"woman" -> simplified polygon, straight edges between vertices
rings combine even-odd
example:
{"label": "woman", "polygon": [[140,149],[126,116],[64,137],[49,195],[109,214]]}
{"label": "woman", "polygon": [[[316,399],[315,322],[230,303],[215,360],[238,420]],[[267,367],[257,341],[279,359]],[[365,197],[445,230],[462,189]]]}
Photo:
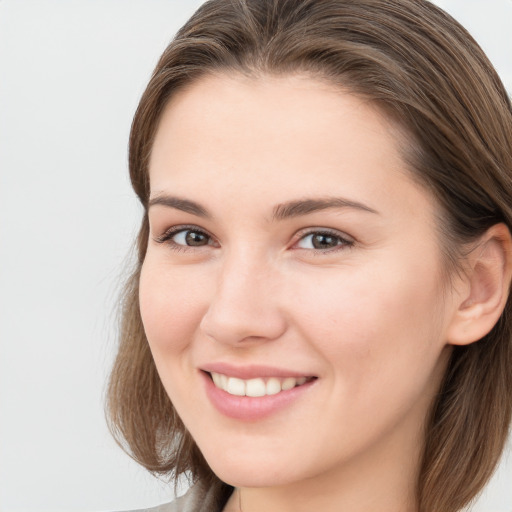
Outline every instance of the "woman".
{"label": "woman", "polygon": [[133,123],[130,144],[130,178],[145,210],[138,241],[138,263],[126,291],[120,347],[110,381],[108,405],[113,432],[137,461],[156,474],[189,475],[195,483],[187,495],[163,510],[240,511],[388,511],[455,512],[469,503],[489,479],[504,447],[512,412],[512,354],[510,314],[512,191],[512,109],[507,94],[488,60],[466,31],[445,13],[424,0],[213,0],[200,7],[164,52],[142,98]]}

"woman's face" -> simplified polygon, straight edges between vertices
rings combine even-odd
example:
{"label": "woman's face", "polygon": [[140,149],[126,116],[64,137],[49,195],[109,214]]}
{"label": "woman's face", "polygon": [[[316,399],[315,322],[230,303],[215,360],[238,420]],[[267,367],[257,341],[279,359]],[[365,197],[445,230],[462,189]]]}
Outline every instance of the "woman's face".
{"label": "woman's face", "polygon": [[167,107],[159,125],[150,162],[151,200],[149,215],[151,230],[140,282],[140,304],[145,330],[162,382],[174,406],[216,475],[230,484],[244,486],[282,485],[318,478],[336,478],[357,468],[376,466],[392,471],[417,462],[427,410],[438,388],[449,353],[446,335],[456,304],[444,287],[440,243],[435,225],[435,205],[429,194],[411,180],[398,150],[402,137],[384,117],[364,100],[307,77],[257,78],[208,76],[175,95]]}

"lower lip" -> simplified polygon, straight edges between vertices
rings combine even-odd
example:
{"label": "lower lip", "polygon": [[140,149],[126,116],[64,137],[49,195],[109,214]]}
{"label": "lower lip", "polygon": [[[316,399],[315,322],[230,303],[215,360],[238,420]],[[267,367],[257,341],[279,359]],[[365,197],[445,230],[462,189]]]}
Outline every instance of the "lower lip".
{"label": "lower lip", "polygon": [[292,404],[296,400],[300,398],[303,394],[308,392],[318,379],[314,379],[306,383],[288,390],[282,391],[274,395],[268,395],[261,397],[235,396],[230,394],[223,390],[216,387],[211,378],[206,372],[200,371],[205,382],[206,392],[208,397],[217,410],[226,416],[237,420],[252,421],[259,420],[276,413]]}

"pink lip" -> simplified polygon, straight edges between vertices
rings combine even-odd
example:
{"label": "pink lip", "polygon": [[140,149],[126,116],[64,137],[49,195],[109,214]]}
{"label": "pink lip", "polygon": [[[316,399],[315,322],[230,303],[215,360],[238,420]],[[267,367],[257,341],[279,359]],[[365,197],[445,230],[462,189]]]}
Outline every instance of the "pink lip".
{"label": "pink lip", "polygon": [[258,365],[236,366],[227,363],[219,362],[203,365],[200,369],[209,373],[213,372],[246,380],[253,378],[267,378],[274,377],[283,378],[292,377],[296,378],[313,376],[313,375],[280,368]]}
{"label": "pink lip", "polygon": [[[259,397],[234,396],[215,386],[209,374],[204,371],[199,371],[204,381],[206,393],[214,407],[222,414],[230,418],[245,421],[254,421],[263,419],[289,406],[310,390],[316,383],[317,379],[312,380],[302,385],[276,394]],[[211,370],[215,372],[227,374],[231,376],[235,375],[215,370]],[[251,372],[251,376],[244,378],[250,378],[255,374]],[[274,372],[270,376],[278,376]],[[261,377],[261,373],[256,374]],[[287,376],[291,376],[288,372]]]}

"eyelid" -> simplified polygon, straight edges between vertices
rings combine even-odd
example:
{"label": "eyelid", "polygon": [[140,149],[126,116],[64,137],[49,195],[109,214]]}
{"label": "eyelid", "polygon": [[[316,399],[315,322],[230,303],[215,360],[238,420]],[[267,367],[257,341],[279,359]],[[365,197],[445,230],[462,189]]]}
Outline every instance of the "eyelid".
{"label": "eyelid", "polygon": [[[300,230],[295,234],[293,243],[291,248],[294,248],[298,250],[311,251],[317,253],[324,254],[330,252],[350,248],[357,242],[354,238],[346,233],[333,228],[317,227],[309,227]],[[335,237],[343,242],[334,247],[326,249],[307,249],[296,247],[299,242],[308,236],[314,235],[315,234],[321,234]]]}
{"label": "eyelid", "polygon": [[[183,231],[192,231],[196,232],[201,233],[207,236],[210,240],[215,241],[215,238],[206,230],[196,225],[176,225],[171,227],[164,231],[161,235],[153,237],[153,240],[158,243],[168,243],[173,244],[174,247],[178,247],[182,249],[192,249],[196,250],[206,246],[187,246],[179,244],[173,243],[171,239],[177,234]],[[212,244],[208,244],[209,247]]]}
{"label": "eyelid", "polygon": [[[302,229],[295,233],[292,244],[290,248],[295,250],[308,251],[319,255],[351,248],[357,242],[354,238],[346,233],[333,228],[319,227],[314,226]],[[156,243],[162,244],[166,243],[171,246],[174,250],[199,250],[205,247],[220,246],[213,235],[212,235],[205,229],[193,224],[185,224],[172,226],[164,231],[161,235],[152,237]],[[331,248],[321,249],[313,248],[309,249],[297,247],[298,243],[305,238],[317,234],[321,234],[336,237],[342,242]],[[175,235],[184,231],[194,231],[203,234],[209,238],[210,243],[203,246],[191,246],[175,243],[172,239]]]}

